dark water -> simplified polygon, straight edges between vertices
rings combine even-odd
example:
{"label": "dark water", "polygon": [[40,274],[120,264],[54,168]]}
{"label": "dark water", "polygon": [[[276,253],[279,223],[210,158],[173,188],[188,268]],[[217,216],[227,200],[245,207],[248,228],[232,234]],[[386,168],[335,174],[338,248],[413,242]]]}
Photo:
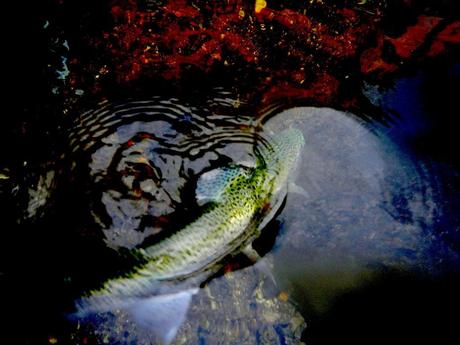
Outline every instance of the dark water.
{"label": "dark water", "polygon": [[[177,334],[174,344],[330,344],[339,342],[382,343],[428,339],[439,342],[453,335],[455,318],[448,315],[458,311],[458,270],[460,247],[460,181],[457,143],[448,114],[455,103],[445,80],[427,72],[401,80],[392,91],[382,92],[371,86],[365,91],[376,105],[399,114],[390,125],[364,122],[354,115],[330,109],[299,107],[276,111],[260,120],[232,94],[220,89],[205,102],[163,97],[100,104],[67,122],[53,160],[27,168],[26,185],[17,186],[7,170],[1,172],[8,178],[2,179],[2,200],[15,200],[4,210],[17,206],[5,219],[2,235],[2,310],[8,319],[6,335],[19,344],[61,343],[80,344],[148,344],[156,341],[149,331],[137,324],[128,313],[118,311],[78,321],[67,318],[81,294],[128,270],[134,261],[129,249],[155,243],[192,221],[198,209],[193,197],[197,179],[203,172],[232,163],[255,164],[254,146],[266,135],[272,135],[291,126],[302,130],[306,142],[299,169],[292,176],[308,195],[290,192],[284,207],[255,246],[263,255],[264,266],[252,265],[240,256],[229,261],[227,273],[221,272],[193,297],[186,319]],[[458,64],[444,71],[454,82]],[[443,86],[445,93],[433,94],[433,90]]]}

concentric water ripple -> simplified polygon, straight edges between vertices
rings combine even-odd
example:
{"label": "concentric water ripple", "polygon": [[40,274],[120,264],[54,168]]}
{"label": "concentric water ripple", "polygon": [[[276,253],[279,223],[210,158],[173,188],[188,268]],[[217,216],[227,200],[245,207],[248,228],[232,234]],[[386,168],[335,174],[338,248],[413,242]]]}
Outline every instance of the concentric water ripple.
{"label": "concentric water ripple", "polygon": [[[234,110],[235,103],[229,98],[214,98],[209,106],[196,107],[174,98],[167,99],[156,97],[148,100],[113,103],[103,103],[96,109],[84,113],[75,120],[69,138],[73,169],[86,167],[90,186],[91,213],[95,221],[102,229],[107,245],[112,248],[131,248],[141,244],[147,238],[160,233],[166,227],[172,227],[174,212],[184,208],[190,200],[185,188],[193,189],[193,183],[203,171],[232,162],[240,164],[253,165],[255,161],[254,144],[264,141],[252,124],[254,116],[246,115],[235,116],[229,109]],[[227,110],[221,115],[215,111],[218,105],[221,110]]]}

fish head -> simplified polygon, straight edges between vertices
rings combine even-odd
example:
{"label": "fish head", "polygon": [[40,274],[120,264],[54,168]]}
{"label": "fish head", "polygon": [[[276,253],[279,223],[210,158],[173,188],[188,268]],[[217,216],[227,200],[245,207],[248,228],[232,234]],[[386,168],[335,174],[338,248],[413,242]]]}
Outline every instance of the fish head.
{"label": "fish head", "polygon": [[288,128],[275,135],[272,135],[270,139],[268,139],[266,144],[258,148],[260,167],[266,170],[267,177],[265,183],[271,185],[271,189],[275,192],[284,186],[290,181],[287,180],[293,178],[301,155],[302,149],[305,144],[303,133],[299,129],[293,128]]}

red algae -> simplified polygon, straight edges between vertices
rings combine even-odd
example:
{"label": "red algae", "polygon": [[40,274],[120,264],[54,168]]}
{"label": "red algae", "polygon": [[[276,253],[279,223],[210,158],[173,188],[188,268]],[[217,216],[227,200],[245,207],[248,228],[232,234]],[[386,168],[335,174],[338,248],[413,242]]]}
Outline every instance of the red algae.
{"label": "red algae", "polygon": [[[422,14],[398,37],[390,37],[380,25],[386,9],[380,1],[373,2],[372,11],[355,6],[338,6],[326,1],[289,8],[285,6],[274,8],[271,2],[232,0],[222,2],[177,0],[151,1],[148,8],[141,7],[135,0],[113,0],[108,11],[113,20],[97,35],[83,38],[83,44],[97,56],[82,68],[78,59],[70,60],[70,84],[72,88],[86,88],[92,95],[102,97],[107,86],[128,88],[140,80],[155,79],[178,85],[205,77],[218,83],[224,76],[230,76],[237,88],[248,87],[247,98],[261,101],[265,104],[283,99],[305,99],[312,104],[347,108],[358,103],[359,84],[367,78],[382,78],[399,72],[407,64],[443,54],[449,46],[460,43],[460,22]],[[358,86],[356,90],[351,90],[338,97],[345,84]]]}
{"label": "red algae", "polygon": [[[460,43],[460,21],[453,21],[449,23],[446,20],[439,17],[420,15],[414,25],[408,27],[404,33],[400,36],[395,38],[390,37],[381,32],[378,32],[375,46],[367,49],[361,54],[360,58],[361,72],[365,75],[371,74],[378,78],[393,74],[401,69],[401,66],[415,61],[420,61],[426,58],[439,56],[445,52],[448,46]],[[393,51],[391,57],[385,50],[390,49],[387,47],[391,47]]]}
{"label": "red algae", "polygon": [[270,85],[269,89],[263,94],[262,100],[262,104],[267,104],[281,100],[288,101],[293,101],[303,99],[308,99],[315,100],[315,104],[333,104],[333,98],[336,94],[338,89],[339,83],[335,78],[328,74],[325,73],[318,76],[318,78],[307,87],[303,87],[286,81],[281,81],[273,85]]}
{"label": "red algae", "polygon": [[431,57],[436,56],[442,54],[446,50],[446,46],[450,44],[460,44],[460,22],[459,21],[448,24],[440,33],[438,33],[431,46],[429,51],[427,55]]}
{"label": "red algae", "polygon": [[401,37],[394,39],[390,38],[386,38],[387,41],[392,43],[396,49],[396,53],[402,58],[406,59],[410,58],[414,51],[422,45],[425,41],[427,35],[441,22],[441,18],[435,17],[431,17],[422,15],[418,17],[417,23],[413,26],[409,27],[405,33]]}
{"label": "red algae", "polygon": [[382,55],[384,39],[383,35],[379,35],[377,39],[377,46],[366,50],[363,52],[360,58],[361,72],[364,74],[369,74],[373,73],[381,76],[387,74],[392,73],[398,70],[398,66],[396,64],[387,62],[384,59]]}

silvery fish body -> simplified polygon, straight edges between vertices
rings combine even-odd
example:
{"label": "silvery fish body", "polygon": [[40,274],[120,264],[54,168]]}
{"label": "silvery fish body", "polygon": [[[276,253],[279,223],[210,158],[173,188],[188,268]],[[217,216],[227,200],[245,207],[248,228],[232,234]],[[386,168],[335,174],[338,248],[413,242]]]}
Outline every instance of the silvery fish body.
{"label": "silvery fish body", "polygon": [[[77,302],[78,314],[83,315],[92,312],[104,312],[119,308],[131,308],[140,297],[152,296],[157,299],[151,308],[172,309],[167,296],[175,296],[188,306],[192,294],[196,292],[197,286],[215,272],[211,268],[227,255],[238,252],[252,242],[276,212],[285,196],[289,177],[295,167],[304,142],[302,133],[295,129],[287,129],[268,141],[266,145],[257,147],[259,159],[255,167],[231,166],[212,170],[202,175],[198,181],[196,193],[197,202],[204,205],[204,213],[193,222],[163,241],[147,248],[139,250],[139,254],[147,261],[128,276],[107,281],[102,289],[92,292]],[[149,322],[156,324],[160,323],[164,324],[166,320],[162,319]],[[165,342],[169,342],[171,334],[163,335]],[[186,297],[183,291],[191,291]]]}

